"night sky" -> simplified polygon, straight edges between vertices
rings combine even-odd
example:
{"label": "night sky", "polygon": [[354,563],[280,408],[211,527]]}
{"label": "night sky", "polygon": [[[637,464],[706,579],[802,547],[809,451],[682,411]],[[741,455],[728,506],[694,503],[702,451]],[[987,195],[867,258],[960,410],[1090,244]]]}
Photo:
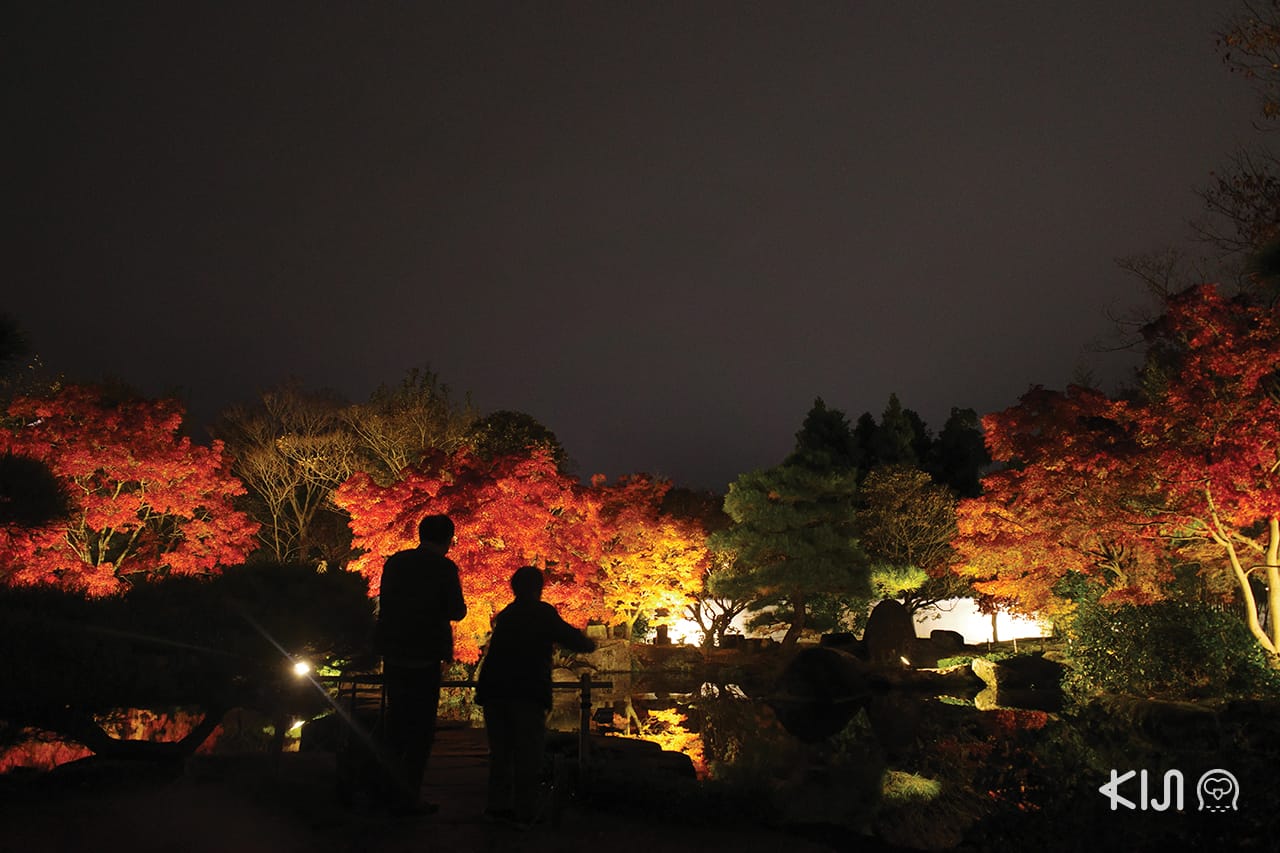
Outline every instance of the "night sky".
{"label": "night sky", "polygon": [[1113,261],[1182,240],[1201,205],[1194,193],[1239,145],[1254,142],[1252,93],[1214,54],[1213,33],[1239,5],[1215,0],[1110,0],[977,2],[289,3],[62,3],[28,0],[0,26],[4,95],[5,294],[2,301],[48,367],[78,379],[117,376],[152,394],[180,390],[196,424],[290,376],[358,398],[424,364],[483,410],[521,409],[555,430],[582,475],[650,471],[685,485],[721,489],[739,473],[781,462],[815,395],[850,415],[881,412],[891,391],[938,430],[953,406],[999,411],[1033,384],[1061,387],[1084,367],[1108,383],[1120,379],[1126,360],[1094,351],[1114,328],[1108,316],[1140,301],[1140,288]]}

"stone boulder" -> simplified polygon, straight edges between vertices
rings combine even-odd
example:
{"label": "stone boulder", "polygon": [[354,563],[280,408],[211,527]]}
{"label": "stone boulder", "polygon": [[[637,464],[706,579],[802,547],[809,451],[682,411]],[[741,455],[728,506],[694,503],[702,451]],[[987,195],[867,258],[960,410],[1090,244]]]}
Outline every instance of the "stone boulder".
{"label": "stone boulder", "polygon": [[998,661],[974,658],[970,667],[987,687],[975,697],[975,705],[982,710],[1001,708],[1018,708],[1031,710],[1058,711],[1062,706],[1061,680],[1064,672],[1062,664],[1046,659],[1040,655],[1026,655]]}
{"label": "stone boulder", "polygon": [[865,642],[850,632],[838,632],[821,635],[819,645],[823,647],[836,649],[855,656],[863,660],[867,659]]}
{"label": "stone boulder", "polygon": [[940,648],[932,639],[916,637],[911,643],[905,656],[908,660],[911,667],[918,668],[935,668],[940,659],[953,653]]}
{"label": "stone boulder", "polygon": [[964,650],[965,646],[964,637],[958,631],[942,629],[935,629],[930,632],[929,638],[939,651],[947,653],[943,656],[956,654]]}
{"label": "stone boulder", "polygon": [[1222,718],[1218,709],[1185,701],[1155,699],[1122,695],[1106,695],[1098,698],[1090,709],[1093,717],[1092,724],[1097,730],[1108,730],[1126,737],[1137,737],[1159,748],[1166,749],[1196,749],[1206,751],[1216,751],[1227,746]]}
{"label": "stone boulder", "polygon": [[660,646],[642,643],[633,643],[629,646],[634,671],[682,674],[698,671],[704,666],[705,658],[702,649],[694,646],[678,645]]}
{"label": "stone boulder", "polygon": [[1039,654],[1020,656],[994,661],[983,658],[974,658],[971,665],[974,672],[990,687],[996,689],[1058,689],[1065,670],[1062,664],[1045,658]]}
{"label": "stone boulder", "polygon": [[868,659],[872,664],[902,666],[901,659],[905,657],[909,660],[916,638],[914,622],[908,609],[898,601],[887,599],[878,603],[871,612],[863,636]]}
{"label": "stone boulder", "polygon": [[577,655],[576,659],[585,663],[590,668],[599,673],[631,672],[632,666],[631,644],[628,640],[612,639],[598,639],[596,651],[590,653]]}

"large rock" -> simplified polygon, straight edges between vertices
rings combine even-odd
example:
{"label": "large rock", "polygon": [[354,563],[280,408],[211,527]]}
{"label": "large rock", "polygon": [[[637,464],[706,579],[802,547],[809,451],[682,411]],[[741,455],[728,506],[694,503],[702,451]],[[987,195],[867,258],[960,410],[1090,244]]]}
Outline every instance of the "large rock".
{"label": "large rock", "polygon": [[1185,701],[1172,701],[1120,695],[1106,695],[1095,700],[1094,707],[1101,719],[1093,721],[1097,729],[1110,728],[1128,735],[1136,735],[1149,743],[1162,748],[1217,750],[1224,746],[1224,727],[1218,709]]}
{"label": "large rock", "polygon": [[995,662],[984,658],[973,658],[971,669],[987,687],[975,697],[975,704],[981,711],[1001,708],[1015,708],[1032,710],[1057,711],[1061,709],[1063,699],[1060,685],[1064,669],[1060,663],[1048,660],[1039,655],[1025,655]]}
{"label": "large rock", "polygon": [[891,761],[904,756],[916,743],[922,727],[924,704],[918,696],[897,691],[878,693],[871,698],[867,706],[867,717],[878,743]]}
{"label": "large rock", "polygon": [[863,641],[859,639],[851,632],[837,632],[833,633],[825,633],[820,636],[819,645],[825,647],[835,648],[861,657],[865,657],[865,648]]}
{"label": "large rock", "polygon": [[948,656],[952,653],[941,648],[931,639],[918,637],[913,639],[905,655],[909,662],[910,666],[917,668],[935,668],[941,658]]}
{"label": "large rock", "polygon": [[597,640],[597,647],[595,651],[584,655],[577,655],[578,659],[584,662],[598,673],[630,672],[632,668],[631,644],[628,640],[612,639]]}
{"label": "large rock", "polygon": [[971,665],[974,672],[992,689],[1059,689],[1064,670],[1063,665],[1039,655],[1025,655],[997,661],[993,661],[980,657],[974,658]]}
{"label": "large rock", "polygon": [[634,662],[633,670],[653,673],[660,672],[675,674],[685,674],[701,670],[705,662],[703,650],[694,646],[678,645],[659,646],[634,642],[630,647],[631,658]]}
{"label": "large rock", "polygon": [[964,636],[957,631],[944,629],[935,629],[930,632],[929,638],[940,651],[952,654],[962,651],[965,647]]}
{"label": "large rock", "polygon": [[863,636],[868,658],[872,663],[881,665],[892,664],[901,665],[902,658],[909,658],[916,638],[914,622],[908,609],[898,601],[886,599],[878,603],[871,612]]}

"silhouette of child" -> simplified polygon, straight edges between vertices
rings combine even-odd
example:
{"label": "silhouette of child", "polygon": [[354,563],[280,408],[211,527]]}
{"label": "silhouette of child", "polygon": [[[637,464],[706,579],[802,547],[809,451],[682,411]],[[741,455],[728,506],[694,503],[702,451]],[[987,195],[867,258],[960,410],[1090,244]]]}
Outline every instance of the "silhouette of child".
{"label": "silhouette of child", "polygon": [[546,717],[552,706],[551,663],[554,644],[583,653],[595,650],[595,642],[563,620],[553,606],[540,600],[544,583],[542,571],[531,565],[517,569],[510,581],[515,600],[495,617],[492,638],[478,678],[476,701],[482,706],[490,753],[489,779],[486,815],[528,826],[537,816],[537,787],[542,767]]}

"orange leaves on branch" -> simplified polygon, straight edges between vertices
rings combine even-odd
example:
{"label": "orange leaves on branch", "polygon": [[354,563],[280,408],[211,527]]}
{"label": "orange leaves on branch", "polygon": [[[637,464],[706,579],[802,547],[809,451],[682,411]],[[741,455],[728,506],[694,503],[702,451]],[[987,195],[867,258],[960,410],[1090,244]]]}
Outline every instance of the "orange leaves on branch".
{"label": "orange leaves on branch", "polygon": [[671,483],[638,475],[622,478],[610,487],[601,479],[593,480],[594,493],[600,502],[604,542],[601,584],[605,605],[630,632],[640,615],[651,616],[651,624],[660,624],[680,616],[701,590],[710,562],[705,533],[696,521],[661,513],[662,503]]}
{"label": "orange leaves on branch", "polygon": [[183,420],[181,406],[173,400],[111,402],[92,388],[69,386],[47,399],[16,399],[7,413],[20,425],[0,436],[0,450],[43,461],[66,486],[73,509],[70,518],[35,528],[10,527],[0,531],[0,579],[11,584],[49,583],[98,595],[118,592],[129,578],[149,575],[213,573],[223,566],[241,563],[252,548],[257,525],[232,506],[233,499],[245,490],[228,472],[219,442],[204,448],[177,434]]}

